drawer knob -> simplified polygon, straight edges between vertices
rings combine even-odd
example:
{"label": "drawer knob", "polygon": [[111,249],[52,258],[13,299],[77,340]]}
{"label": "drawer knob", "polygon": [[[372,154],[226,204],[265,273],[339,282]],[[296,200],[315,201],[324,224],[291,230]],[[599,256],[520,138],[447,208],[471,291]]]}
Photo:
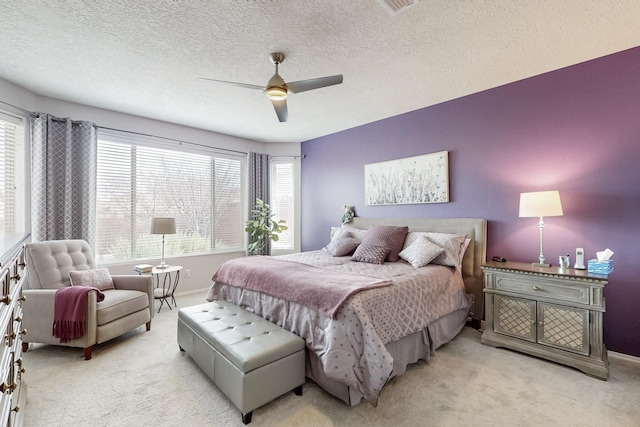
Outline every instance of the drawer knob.
{"label": "drawer knob", "polygon": [[536,291],[540,291],[541,289],[539,287],[535,286],[533,286],[533,290]]}

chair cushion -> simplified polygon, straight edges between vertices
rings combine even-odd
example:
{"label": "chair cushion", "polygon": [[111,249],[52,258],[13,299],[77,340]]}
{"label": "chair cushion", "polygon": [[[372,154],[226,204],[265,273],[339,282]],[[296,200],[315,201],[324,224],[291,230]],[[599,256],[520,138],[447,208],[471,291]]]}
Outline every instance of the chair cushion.
{"label": "chair cushion", "polygon": [[105,297],[102,302],[97,303],[97,325],[101,326],[128,315],[135,312],[142,310],[149,307],[149,298],[147,293],[133,290],[125,290],[114,289],[103,291]]}

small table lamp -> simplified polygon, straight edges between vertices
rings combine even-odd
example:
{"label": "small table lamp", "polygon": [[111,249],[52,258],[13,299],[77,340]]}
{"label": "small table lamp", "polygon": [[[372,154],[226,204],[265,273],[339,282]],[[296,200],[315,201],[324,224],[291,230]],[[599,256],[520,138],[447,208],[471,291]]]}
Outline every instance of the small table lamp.
{"label": "small table lamp", "polygon": [[175,218],[163,217],[156,217],[152,219],[151,230],[151,234],[162,234],[162,256],[160,265],[155,266],[161,269],[169,267],[169,265],[165,263],[165,234],[176,234]]}
{"label": "small table lamp", "polygon": [[531,263],[535,267],[548,267],[551,265],[544,262],[545,258],[543,254],[543,240],[544,216],[563,216],[563,211],[560,198],[558,191],[544,191],[540,192],[520,193],[519,217],[539,217],[540,243],[539,263]]}

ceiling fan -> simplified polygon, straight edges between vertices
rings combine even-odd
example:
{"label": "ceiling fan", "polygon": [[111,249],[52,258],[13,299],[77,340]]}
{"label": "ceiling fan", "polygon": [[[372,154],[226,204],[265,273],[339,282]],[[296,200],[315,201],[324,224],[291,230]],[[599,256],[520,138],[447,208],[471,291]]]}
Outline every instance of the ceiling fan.
{"label": "ceiling fan", "polygon": [[286,100],[288,93],[297,93],[339,84],[343,83],[343,75],[337,75],[297,81],[296,82],[286,83],[278,73],[278,67],[284,60],[286,56],[282,53],[271,53],[269,57],[275,66],[275,74],[271,77],[266,86],[262,86],[207,78],[199,78],[199,80],[225,83],[250,89],[257,89],[265,92],[266,96],[270,99],[280,122],[286,122],[288,117],[287,103]]}

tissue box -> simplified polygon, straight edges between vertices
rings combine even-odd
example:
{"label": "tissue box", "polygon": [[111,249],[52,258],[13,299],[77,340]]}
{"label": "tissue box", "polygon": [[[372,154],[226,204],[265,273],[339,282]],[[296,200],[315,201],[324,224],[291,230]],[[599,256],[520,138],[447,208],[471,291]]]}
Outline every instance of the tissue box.
{"label": "tissue box", "polygon": [[613,272],[614,268],[614,264],[613,260],[599,261],[596,259],[592,259],[588,261],[588,273],[598,274],[602,274],[607,275]]}

